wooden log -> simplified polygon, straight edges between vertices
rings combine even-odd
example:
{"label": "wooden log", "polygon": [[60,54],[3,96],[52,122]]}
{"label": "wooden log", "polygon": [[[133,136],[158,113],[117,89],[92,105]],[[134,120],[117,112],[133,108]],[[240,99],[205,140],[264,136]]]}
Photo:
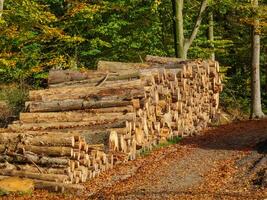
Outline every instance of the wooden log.
{"label": "wooden log", "polygon": [[60,168],[42,167],[35,165],[23,164],[11,164],[6,161],[5,163],[0,163],[0,169],[8,169],[12,170],[25,171],[34,173],[49,174],[59,174],[68,175],[71,179],[71,172],[70,167]]}
{"label": "wooden log", "polygon": [[0,155],[0,162],[7,162],[21,164],[27,164],[25,163],[32,164],[34,163],[40,166],[60,168],[65,168],[69,166],[71,166],[69,158],[59,157],[53,157],[39,156],[31,154],[19,155],[21,154],[8,153],[8,155]]}
{"label": "wooden log", "polygon": [[103,61],[99,61],[98,64],[97,69],[100,71],[118,72],[125,71],[138,70],[136,69],[149,68],[150,66],[150,65],[143,63],[133,63],[117,62]]}
{"label": "wooden log", "polygon": [[125,99],[117,100],[98,100],[100,101],[93,100],[73,99],[67,99],[65,100],[56,100],[44,102],[36,102],[34,101],[26,102],[26,107],[28,108],[29,112],[50,112],[65,111],[78,110],[89,109],[110,108],[112,111],[111,107],[123,107],[133,105],[133,101]]}
{"label": "wooden log", "polygon": [[186,60],[183,60],[185,59],[170,57],[163,57],[157,56],[147,55],[145,59],[146,62],[151,63],[158,63],[162,64],[171,63],[180,63]]}
{"label": "wooden log", "polygon": [[20,113],[20,122],[23,123],[34,123],[65,122],[88,122],[89,125],[90,123],[94,124],[98,124],[110,122],[118,120],[132,121],[135,120],[135,113],[105,113],[104,115],[84,112],[48,112],[46,113]]}
{"label": "wooden log", "polygon": [[119,150],[119,140],[118,135],[116,131],[111,131],[109,137],[109,149],[113,151],[115,151]]}
{"label": "wooden log", "polygon": [[[153,75],[157,75],[158,71],[158,68],[149,68],[149,70],[145,68],[140,68],[142,69],[135,68],[137,69],[125,70],[119,70],[119,72],[104,72],[96,71],[90,72],[90,75],[86,75],[83,80],[66,80],[59,78],[57,78],[58,83],[57,84],[49,83],[49,87],[51,88],[68,87],[74,87],[87,85],[88,86],[100,86],[107,85],[111,82],[117,81],[128,80],[138,79],[148,77]],[[59,71],[56,73],[63,74],[64,77],[65,72],[66,74],[65,70],[61,70],[63,71]],[[81,77],[85,73],[79,72],[78,71],[74,73],[81,73]],[[92,72],[93,74],[98,73],[99,75],[97,76],[92,76]],[[113,62],[108,62],[111,63],[113,66]],[[140,64],[143,65],[145,64]],[[51,73],[54,71],[50,72]]]}
{"label": "wooden log", "polygon": [[[85,109],[84,112],[95,113],[118,113],[122,112],[125,113],[134,112],[135,110],[134,106],[130,105],[128,106],[115,107],[103,108],[97,108],[89,109]],[[135,106],[138,107],[140,107],[140,103],[139,106]],[[134,104],[132,100],[131,102]]]}
{"label": "wooden log", "polygon": [[31,152],[38,155],[52,156],[56,157],[57,156],[73,156],[73,148],[69,147],[52,147],[40,146],[26,145],[22,145],[20,144],[12,146],[10,145],[6,145],[0,144],[0,153],[4,153],[5,151],[14,152],[14,151],[19,149],[25,151]]}
{"label": "wooden log", "polygon": [[125,81],[125,83],[113,84],[108,86],[102,87],[88,87],[62,88],[58,88],[39,90],[33,90],[29,92],[29,99],[32,101],[49,101],[53,100],[74,99],[82,99],[82,98],[86,99],[93,98],[97,98],[97,99],[101,96],[112,96],[112,94],[120,95],[127,94],[131,94],[131,92],[135,92],[137,91],[133,89],[135,89],[139,90],[142,94],[142,88],[143,82],[140,79],[129,81]]}
{"label": "wooden log", "polygon": [[153,69],[146,70],[150,65],[142,63],[123,63],[119,62],[99,61],[99,69],[107,68],[109,71],[103,70],[105,71],[97,70],[91,70],[83,72],[71,70],[51,70],[49,73],[48,82],[50,88],[70,86],[71,87],[79,85],[91,84],[95,86],[99,85],[104,79],[104,82],[123,80],[127,80],[138,79],[142,77],[146,76],[149,71],[153,72]]}
{"label": "wooden log", "polygon": [[123,73],[107,73],[103,76],[102,74],[102,77],[90,78],[83,80],[62,82],[57,84],[49,84],[49,88],[69,87],[74,87],[87,85],[85,86],[99,86],[100,83],[101,85],[102,86],[107,85],[113,82],[117,82],[120,81],[137,79],[141,78],[141,74],[137,71],[133,71],[132,73],[127,73],[129,72]]}
{"label": "wooden log", "polygon": [[109,128],[118,127],[124,127],[125,121],[126,120],[116,120],[112,121],[108,121],[108,123],[107,124],[103,124],[103,120],[101,123],[97,122],[96,123],[88,122],[63,122],[43,123],[17,123],[9,125],[9,128],[12,130],[16,131],[29,130],[33,131],[54,130],[58,132],[59,131],[65,131],[62,129],[66,129],[66,131],[68,131],[75,128],[87,128],[92,129],[94,126],[99,127],[111,127]]}
{"label": "wooden log", "polygon": [[[35,189],[42,189],[47,190],[53,192],[59,192],[63,193],[63,192],[76,194],[80,194],[85,190],[84,186],[80,185],[70,184],[55,182],[46,181],[34,179],[31,180],[34,182]],[[0,180],[7,179],[5,178],[9,178],[12,176],[0,176]]]}
{"label": "wooden log", "polygon": [[81,71],[69,70],[50,70],[49,72],[48,81],[49,85],[51,84],[55,84],[64,82],[75,81],[79,81],[87,79],[91,79],[97,77],[102,77],[106,75],[108,73],[106,72],[101,72],[94,70],[90,70],[82,72]]}
{"label": "wooden log", "polygon": [[39,133],[28,132],[24,133],[0,133],[0,144],[13,144],[22,143],[27,145],[44,146],[58,146],[73,147],[75,142],[74,137],[74,136],[68,134],[60,133],[47,133],[49,132],[43,133]]}
{"label": "wooden log", "polygon": [[38,180],[51,181],[59,182],[64,183],[68,183],[69,181],[68,182],[69,177],[67,175],[57,174],[48,174],[34,173],[25,171],[13,170],[5,169],[1,169],[0,171],[0,175],[9,176],[15,176],[23,178],[38,179]]}

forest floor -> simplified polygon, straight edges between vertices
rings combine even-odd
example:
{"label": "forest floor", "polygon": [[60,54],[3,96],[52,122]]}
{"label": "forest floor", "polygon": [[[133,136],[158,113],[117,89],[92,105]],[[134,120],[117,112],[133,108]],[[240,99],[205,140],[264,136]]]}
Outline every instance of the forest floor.
{"label": "forest floor", "polygon": [[22,196],[14,196],[4,197],[4,199],[108,199],[195,199],[201,199],[205,200],[214,199],[247,199],[251,200],[256,199],[263,200],[267,198],[267,121],[267,120],[246,121],[239,122],[210,129],[203,132],[198,136],[185,138],[180,143],[163,148],[157,149],[149,154],[138,159],[121,165],[115,166],[113,170],[106,172],[97,178],[85,184],[86,191],[79,196],[61,195],[53,194],[42,191],[37,191],[30,195]]}

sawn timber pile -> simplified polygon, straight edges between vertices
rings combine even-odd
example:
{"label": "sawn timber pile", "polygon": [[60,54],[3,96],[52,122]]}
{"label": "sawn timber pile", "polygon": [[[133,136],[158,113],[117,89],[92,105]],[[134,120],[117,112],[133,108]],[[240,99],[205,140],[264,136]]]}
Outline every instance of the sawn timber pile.
{"label": "sawn timber pile", "polygon": [[218,111],[219,99],[219,93],[222,89],[218,63],[208,60],[189,60],[185,61],[174,58],[147,56],[145,63],[127,63],[100,61],[98,65],[98,70],[91,71],[51,70],[49,74],[49,89],[29,91],[29,100],[26,104],[26,112],[20,114],[20,119],[11,124],[6,132],[2,131],[0,138],[0,152],[1,171],[0,176],[19,176],[45,182],[57,182],[61,184],[70,184],[83,182],[118,163],[134,159],[142,150],[151,148],[158,143],[176,136],[187,136],[195,134],[207,126],[211,119],[215,117]]}

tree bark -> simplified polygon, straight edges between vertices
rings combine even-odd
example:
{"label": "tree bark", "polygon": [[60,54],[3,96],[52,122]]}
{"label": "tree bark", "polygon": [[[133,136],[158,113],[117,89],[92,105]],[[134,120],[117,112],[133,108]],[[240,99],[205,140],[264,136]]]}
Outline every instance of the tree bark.
{"label": "tree bark", "polygon": [[[259,31],[260,27],[259,23],[259,19],[255,19],[254,22],[253,26],[252,43],[252,73],[251,94],[252,98],[251,109],[251,118],[260,118],[264,117],[264,113],[262,112],[261,99],[260,77],[260,35]],[[258,0],[252,0],[252,6],[256,8],[258,8]]]}
{"label": "tree bark", "polygon": [[74,136],[68,134],[57,132],[59,133],[41,133],[26,132],[22,133],[11,133],[13,134],[7,133],[0,133],[0,144],[13,144],[22,143],[27,145],[46,146],[59,146],[74,147],[75,141]]}
{"label": "tree bark", "polygon": [[58,88],[39,90],[33,90],[29,92],[29,99],[32,101],[50,101],[54,100],[75,99],[95,99],[100,100],[101,97],[105,97],[110,96],[113,94],[120,95],[133,94],[133,90],[136,95],[136,90],[140,91],[144,90],[143,83],[140,79],[137,80],[125,81],[125,83],[120,83],[110,84],[109,86],[101,87],[95,87],[89,86],[70,88],[69,87],[63,88]]}
{"label": "tree bark", "polygon": [[184,49],[184,40],[185,42],[184,36],[183,19],[183,12],[184,0],[175,0],[174,6],[175,14],[174,18],[176,25],[175,23],[175,27],[176,39],[175,37],[176,44],[175,44],[177,52],[178,52],[178,58],[186,59],[186,57]]}
{"label": "tree bark", "polygon": [[173,29],[174,39],[174,43],[175,57],[179,58],[178,50],[177,46],[178,42],[177,38],[178,39],[177,27],[176,18],[177,14],[176,5],[176,0],[172,0],[173,17]]}
{"label": "tree bark", "polygon": [[25,123],[43,123],[64,122],[92,122],[92,124],[96,124],[101,122],[104,123],[112,121],[121,120],[126,120],[130,121],[135,120],[136,115],[134,112],[132,113],[117,112],[115,113],[106,113],[103,115],[97,115],[93,113],[70,111],[72,112],[48,112],[42,113],[44,112],[36,113],[20,113],[20,122]]}
{"label": "tree bark", "polygon": [[0,19],[2,16],[3,12],[4,0],[0,0]]}
{"label": "tree bark", "polygon": [[202,21],[204,10],[205,12],[208,2],[207,0],[202,1],[198,16],[191,34],[189,38],[185,38],[184,34],[183,17],[184,19],[183,12],[184,0],[174,0],[173,3],[174,19],[175,23],[174,27],[174,33],[175,49],[177,52],[178,58],[187,59],[188,50],[192,44],[196,37]]}
{"label": "tree bark", "polygon": [[214,43],[213,45],[214,41],[214,22],[213,15],[212,11],[209,15],[209,30],[208,32],[209,40],[211,43],[212,51],[210,57],[211,60],[215,61],[215,60]]}

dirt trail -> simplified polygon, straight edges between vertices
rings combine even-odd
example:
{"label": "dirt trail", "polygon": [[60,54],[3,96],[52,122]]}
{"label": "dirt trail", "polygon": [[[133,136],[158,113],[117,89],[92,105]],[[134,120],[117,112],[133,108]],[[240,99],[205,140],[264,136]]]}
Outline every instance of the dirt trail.
{"label": "dirt trail", "polygon": [[[31,195],[31,198],[38,199],[163,199],[222,199],[258,199],[260,200],[267,199],[267,183],[264,182],[264,172],[267,176],[267,166],[262,158],[266,157],[267,143],[263,142],[267,140],[267,120],[261,120],[257,121],[246,121],[222,126],[205,131],[199,136],[184,139],[181,143],[164,148],[155,150],[149,155],[116,167],[112,170],[85,184],[87,191],[81,196],[66,196],[49,194],[45,192],[38,191]],[[25,197],[21,197],[15,196],[8,199],[28,199]],[[259,163],[263,163],[260,168],[256,167]],[[253,172],[257,169],[261,169],[257,173]]]}
{"label": "dirt trail", "polygon": [[[186,199],[262,199],[267,198],[267,187],[263,187],[253,184],[248,178],[247,174],[252,168],[251,158],[257,159],[263,155],[258,153],[255,147],[258,143],[267,139],[267,120],[249,121],[223,126],[206,131],[200,136],[185,139],[179,144],[163,149],[155,151],[150,155],[118,169],[124,175],[120,175],[123,180],[117,181],[111,180],[116,177],[116,173],[107,178],[105,183],[100,190],[90,197],[98,199],[107,199],[111,198],[120,199]],[[127,172],[131,167],[135,172],[127,176]],[[92,182],[87,188],[93,188]]]}

